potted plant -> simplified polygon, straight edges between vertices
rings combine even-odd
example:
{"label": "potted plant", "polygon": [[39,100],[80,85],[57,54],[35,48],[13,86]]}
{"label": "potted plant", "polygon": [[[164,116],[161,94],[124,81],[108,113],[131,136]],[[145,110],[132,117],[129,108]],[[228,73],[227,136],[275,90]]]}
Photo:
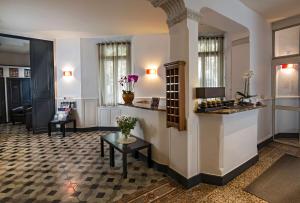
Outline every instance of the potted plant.
{"label": "potted plant", "polygon": [[119,140],[120,143],[125,144],[131,143],[136,141],[136,139],[132,137],[130,137],[130,131],[135,127],[137,120],[138,119],[134,117],[124,116],[118,116],[116,120],[119,128],[120,128],[122,135],[122,136]]}
{"label": "potted plant", "polygon": [[135,84],[138,80],[138,75],[133,74],[129,74],[131,75],[123,76],[119,81],[119,82],[122,87],[122,93],[123,91],[122,97],[126,105],[131,105],[134,99],[134,88]]}
{"label": "potted plant", "polygon": [[250,71],[245,73],[243,77],[244,81],[244,91],[243,93],[238,91],[236,94],[241,97],[237,100],[239,100],[239,104],[242,105],[252,105],[252,103],[250,102],[245,102],[245,99],[249,99],[253,97],[256,97],[256,95],[250,95],[250,80],[254,75],[254,73],[251,69]]}

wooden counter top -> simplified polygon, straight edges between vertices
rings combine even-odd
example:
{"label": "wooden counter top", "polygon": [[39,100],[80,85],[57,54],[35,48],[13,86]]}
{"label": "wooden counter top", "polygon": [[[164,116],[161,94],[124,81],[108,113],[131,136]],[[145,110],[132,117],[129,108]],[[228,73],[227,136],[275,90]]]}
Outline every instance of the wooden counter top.
{"label": "wooden counter top", "polygon": [[118,104],[118,105],[130,107],[144,109],[146,110],[159,111],[165,112],[166,110],[167,109],[159,106],[158,108],[151,108],[151,105],[148,103],[133,103],[132,105]]}

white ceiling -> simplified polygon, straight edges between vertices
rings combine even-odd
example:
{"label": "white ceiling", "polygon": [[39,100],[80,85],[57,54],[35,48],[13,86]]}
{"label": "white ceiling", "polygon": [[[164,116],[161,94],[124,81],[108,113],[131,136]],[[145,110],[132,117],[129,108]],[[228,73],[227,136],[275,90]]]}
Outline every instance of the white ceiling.
{"label": "white ceiling", "polygon": [[[0,32],[17,34],[21,34],[27,36],[37,36],[51,39],[69,37],[91,37],[111,35],[128,35],[137,34],[168,33],[168,28],[166,22],[166,15],[161,8],[155,8],[150,4],[148,0],[21,0],[17,1],[7,0],[0,0]],[[295,15],[300,13],[300,0],[240,0],[246,5],[252,9],[260,13],[271,21]],[[214,32],[209,28],[203,27],[201,30],[205,32]],[[238,27],[233,25],[230,29],[237,31]],[[218,26],[214,26],[221,30],[227,31]]]}
{"label": "white ceiling", "polygon": [[29,45],[29,41],[27,40],[16,39],[12,38],[0,37],[0,52],[11,53],[25,54],[29,54],[29,49],[30,51]]}
{"label": "white ceiling", "polygon": [[143,34],[160,33],[168,33],[168,28],[166,22],[166,16],[162,9],[155,8],[146,0],[22,0],[18,1],[6,0],[0,0],[0,32],[11,33],[20,33],[28,35],[33,35],[45,36],[49,38],[61,38],[65,37],[119,35]]}
{"label": "white ceiling", "polygon": [[264,16],[267,20],[271,22],[285,18],[300,14],[300,0],[241,0],[245,5],[259,13]]}

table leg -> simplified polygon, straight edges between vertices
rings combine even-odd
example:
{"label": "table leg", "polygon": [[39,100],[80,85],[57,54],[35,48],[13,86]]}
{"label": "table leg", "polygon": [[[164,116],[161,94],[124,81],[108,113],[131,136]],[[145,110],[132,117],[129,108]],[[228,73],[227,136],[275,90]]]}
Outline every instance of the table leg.
{"label": "table leg", "polygon": [[73,120],[73,132],[76,133],[77,131],[77,129],[76,120]]}
{"label": "table leg", "polygon": [[65,137],[66,129],[65,124],[61,124],[62,131],[63,135],[63,137]]}
{"label": "table leg", "polygon": [[127,177],[127,154],[125,153],[123,153],[123,158],[122,156],[123,162],[123,178],[126,179]]}
{"label": "table leg", "polygon": [[134,158],[137,159],[139,158],[139,154],[138,150],[135,150],[134,153]]}
{"label": "table leg", "polygon": [[51,123],[48,123],[48,136],[51,136]]}
{"label": "table leg", "polygon": [[113,167],[115,166],[114,155],[114,149],[112,145],[109,146],[110,150],[110,166]]}
{"label": "table leg", "polygon": [[100,137],[101,153],[101,157],[104,157],[104,142],[102,138]]}
{"label": "table leg", "polygon": [[148,167],[151,168],[152,166],[152,154],[151,145],[149,145],[149,147],[147,149],[147,157]]}

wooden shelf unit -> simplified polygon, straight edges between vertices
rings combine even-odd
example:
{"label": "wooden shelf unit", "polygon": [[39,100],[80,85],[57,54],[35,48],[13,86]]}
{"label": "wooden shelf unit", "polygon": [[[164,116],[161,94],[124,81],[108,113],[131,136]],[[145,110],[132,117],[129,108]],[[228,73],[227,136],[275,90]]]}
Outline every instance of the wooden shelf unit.
{"label": "wooden shelf unit", "polygon": [[185,64],[187,64],[183,61],[177,61],[169,63],[168,63],[164,65],[166,69],[166,99],[167,121],[167,127],[172,127],[176,128],[180,131],[182,131],[186,130],[185,106]]}

